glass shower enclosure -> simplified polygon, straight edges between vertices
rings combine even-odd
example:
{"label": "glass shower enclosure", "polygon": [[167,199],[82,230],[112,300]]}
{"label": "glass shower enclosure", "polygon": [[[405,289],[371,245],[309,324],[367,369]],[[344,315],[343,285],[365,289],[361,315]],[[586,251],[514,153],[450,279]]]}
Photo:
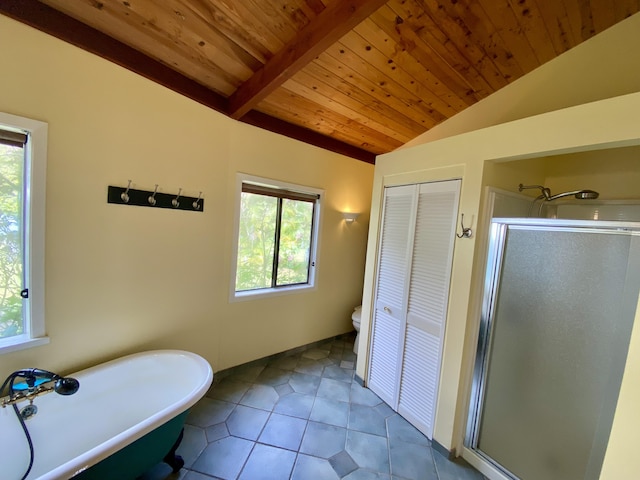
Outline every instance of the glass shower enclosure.
{"label": "glass shower enclosure", "polygon": [[623,373],[640,287],[640,223],[509,218],[493,219],[483,299],[483,305],[465,445],[508,477],[524,480],[596,480],[599,476],[610,432]]}

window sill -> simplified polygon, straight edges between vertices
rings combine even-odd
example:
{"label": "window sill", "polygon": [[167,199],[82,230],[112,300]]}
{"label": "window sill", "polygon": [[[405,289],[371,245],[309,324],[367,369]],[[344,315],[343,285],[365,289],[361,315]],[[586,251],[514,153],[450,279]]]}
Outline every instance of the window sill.
{"label": "window sill", "polygon": [[306,285],[299,285],[288,287],[274,288],[236,292],[232,292],[230,300],[232,302],[252,300],[260,299],[291,294],[315,289],[314,285],[304,284]]}
{"label": "window sill", "polygon": [[43,345],[47,344],[51,341],[48,336],[32,338],[22,335],[6,339],[0,341],[0,354],[3,354],[21,350]]}

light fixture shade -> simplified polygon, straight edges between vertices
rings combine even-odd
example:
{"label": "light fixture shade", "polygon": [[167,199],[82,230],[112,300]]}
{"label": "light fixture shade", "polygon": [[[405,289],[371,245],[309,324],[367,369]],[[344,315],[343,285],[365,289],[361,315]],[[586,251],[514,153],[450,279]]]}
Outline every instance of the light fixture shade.
{"label": "light fixture shade", "polygon": [[342,212],[342,214],[344,218],[347,223],[352,223],[358,218],[359,214],[360,213],[348,212]]}

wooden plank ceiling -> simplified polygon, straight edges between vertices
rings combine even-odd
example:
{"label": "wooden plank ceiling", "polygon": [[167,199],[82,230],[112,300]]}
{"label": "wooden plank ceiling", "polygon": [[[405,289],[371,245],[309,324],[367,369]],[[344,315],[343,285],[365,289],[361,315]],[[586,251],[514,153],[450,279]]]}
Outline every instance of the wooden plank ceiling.
{"label": "wooden plank ceiling", "polygon": [[126,67],[239,120],[259,126],[372,163],[376,154],[389,152],[571,48],[640,10],[639,0],[161,0],[0,0],[0,12],[68,41]]}

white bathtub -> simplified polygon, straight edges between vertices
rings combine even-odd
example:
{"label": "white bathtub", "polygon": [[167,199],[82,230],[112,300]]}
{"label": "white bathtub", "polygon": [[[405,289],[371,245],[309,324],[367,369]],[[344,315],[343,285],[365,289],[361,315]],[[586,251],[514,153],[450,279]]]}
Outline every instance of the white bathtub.
{"label": "white bathtub", "polygon": [[[161,350],[130,355],[69,375],[80,381],[80,388],[74,395],[66,396],[50,393],[36,398],[34,402],[39,412],[26,422],[34,444],[35,462],[27,479],[67,479],[108,457],[184,412],[193,405],[206,393],[212,382],[213,376],[210,365],[201,357],[188,351]],[[20,480],[29,463],[29,451],[26,439],[12,408],[0,408],[0,477],[4,480]],[[18,406],[23,407],[27,402],[21,402]]]}

